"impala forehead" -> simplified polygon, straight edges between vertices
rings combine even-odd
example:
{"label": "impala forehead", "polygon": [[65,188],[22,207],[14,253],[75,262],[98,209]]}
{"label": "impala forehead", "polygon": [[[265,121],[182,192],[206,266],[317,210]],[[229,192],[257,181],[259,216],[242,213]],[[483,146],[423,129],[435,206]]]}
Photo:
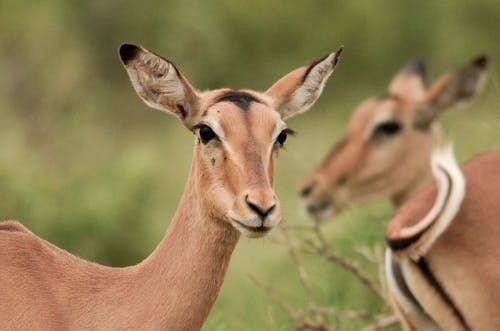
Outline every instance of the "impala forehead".
{"label": "impala forehead", "polygon": [[286,126],[277,112],[268,106],[260,103],[254,102],[250,103],[247,109],[243,109],[238,105],[232,102],[226,101],[219,102],[211,106],[205,113],[202,119],[202,123],[209,125],[219,137],[229,143],[241,143],[250,139],[254,141],[257,140],[262,143],[267,143],[273,141],[276,137]]}
{"label": "impala forehead", "polygon": [[370,99],[362,103],[354,112],[349,121],[348,131],[354,134],[364,134],[376,125],[395,117],[397,112],[397,101],[392,98],[385,98],[380,100],[374,99]]}

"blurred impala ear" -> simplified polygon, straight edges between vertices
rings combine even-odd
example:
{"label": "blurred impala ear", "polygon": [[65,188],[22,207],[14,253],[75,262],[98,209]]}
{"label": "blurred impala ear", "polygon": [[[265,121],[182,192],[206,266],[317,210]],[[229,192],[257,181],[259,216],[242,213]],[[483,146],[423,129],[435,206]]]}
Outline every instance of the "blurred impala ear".
{"label": "blurred impala ear", "polygon": [[439,109],[443,109],[469,100],[476,95],[484,85],[486,76],[486,71],[488,64],[488,58],[485,56],[479,56],[463,68],[452,73],[445,74],[432,85],[428,92],[427,97],[428,103],[434,108]]}
{"label": "blurred impala ear", "polygon": [[306,111],[314,104],[321,94],[327,80],[337,65],[339,57],[343,49],[342,47],[336,51],[331,53],[309,65],[301,67],[291,72],[283,77],[267,90],[266,94],[270,96],[274,102],[274,108],[280,113],[282,118],[285,119]]}
{"label": "blurred impala ear", "polygon": [[121,59],[135,90],[142,100],[150,107],[161,110],[174,115],[181,119],[185,125],[189,127],[191,120],[197,112],[198,97],[196,92],[188,81],[176,68],[171,62],[139,46],[128,44],[123,44],[119,51]]}
{"label": "blurred impala ear", "polygon": [[419,59],[409,63],[397,73],[389,85],[388,91],[390,95],[394,96],[401,100],[408,102],[415,102],[423,100],[425,98],[426,90],[425,86],[426,76],[426,70],[424,62]]}
{"label": "blurred impala ear", "polygon": [[485,56],[478,56],[466,66],[459,70],[442,75],[429,89],[426,95],[426,102],[425,107],[421,109],[417,115],[415,125],[423,127],[428,126],[432,120],[438,116],[443,111],[454,106],[466,103],[472,99],[483,87],[486,80],[486,71],[488,64],[488,58]]}

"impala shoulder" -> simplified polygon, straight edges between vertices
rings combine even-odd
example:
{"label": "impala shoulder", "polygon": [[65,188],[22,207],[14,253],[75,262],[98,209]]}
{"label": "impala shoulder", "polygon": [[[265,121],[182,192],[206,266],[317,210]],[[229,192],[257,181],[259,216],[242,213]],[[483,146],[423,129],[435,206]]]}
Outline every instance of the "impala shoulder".
{"label": "impala shoulder", "polygon": [[495,180],[500,178],[500,148],[498,148],[493,150],[480,153],[476,155],[463,164],[462,169],[467,180],[476,178],[479,180],[486,180],[486,177],[492,177],[491,180]]}

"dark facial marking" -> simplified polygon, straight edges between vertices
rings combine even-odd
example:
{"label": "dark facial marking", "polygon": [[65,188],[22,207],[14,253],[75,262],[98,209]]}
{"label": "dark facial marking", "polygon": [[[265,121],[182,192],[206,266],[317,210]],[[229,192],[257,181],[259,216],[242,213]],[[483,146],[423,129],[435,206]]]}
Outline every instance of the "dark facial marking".
{"label": "dark facial marking", "polygon": [[216,161],[216,159],[215,158],[211,158],[211,165],[214,166]]}
{"label": "dark facial marking", "polygon": [[239,91],[229,91],[220,96],[216,99],[216,103],[219,102],[231,102],[235,104],[240,108],[245,111],[248,111],[249,107],[252,101],[253,102],[262,103],[262,102],[252,95],[248,93]]}

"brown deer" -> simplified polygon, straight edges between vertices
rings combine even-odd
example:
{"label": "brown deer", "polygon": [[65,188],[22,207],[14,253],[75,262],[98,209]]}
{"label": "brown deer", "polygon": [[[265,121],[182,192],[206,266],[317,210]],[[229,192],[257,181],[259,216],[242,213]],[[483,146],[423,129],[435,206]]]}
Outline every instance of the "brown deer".
{"label": "brown deer", "polygon": [[301,201],[307,212],[317,219],[326,219],[352,205],[362,203],[376,198],[389,197],[396,207],[432,179],[430,159],[433,150],[440,145],[440,132],[436,120],[443,111],[472,98],[483,84],[488,60],[481,55],[464,68],[455,72],[445,74],[427,89],[425,82],[425,68],[422,61],[416,61],[407,65],[393,78],[385,95],[364,101],[351,115],[347,128],[347,133],[327,155],[318,167],[303,179],[300,189]]}
{"label": "brown deer", "polygon": [[386,236],[388,247],[386,254],[386,272],[390,294],[395,309],[406,330],[468,330],[497,331],[500,327],[500,149],[480,154],[468,161],[460,170],[449,148],[435,152],[432,158],[433,171],[437,184],[430,185],[412,197],[401,206],[387,227]]}
{"label": "brown deer", "polygon": [[217,298],[233,250],[241,234],[250,237],[262,237],[274,229],[280,221],[281,214],[279,202],[274,191],[274,165],[277,153],[291,131],[282,120],[309,109],[319,96],[328,78],[335,68],[342,49],[329,54],[320,60],[292,71],[263,93],[247,90],[220,89],[198,93],[171,62],[141,47],[125,44],[120,49],[121,59],[136,91],[147,105],[177,116],[195,136],[193,159],[187,184],[178,208],[162,241],[151,255],[137,265],[123,268],[111,268],[84,261],[56,247],[33,234],[19,223],[11,221],[0,223],[0,329],[17,330],[199,330]]}

